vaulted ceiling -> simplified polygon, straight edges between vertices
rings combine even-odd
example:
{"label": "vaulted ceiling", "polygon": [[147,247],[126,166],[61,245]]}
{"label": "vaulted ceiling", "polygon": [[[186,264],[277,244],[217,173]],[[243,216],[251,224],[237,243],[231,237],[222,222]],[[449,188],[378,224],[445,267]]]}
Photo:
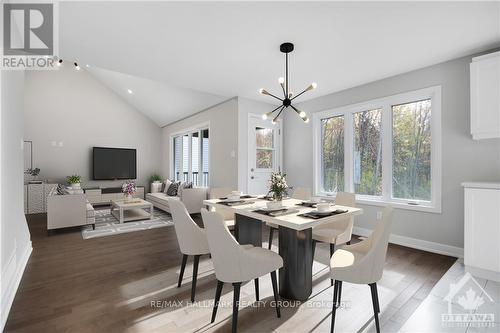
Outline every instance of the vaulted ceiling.
{"label": "vaulted ceiling", "polygon": [[[233,96],[240,96],[266,101],[257,91],[261,87],[279,92],[277,78],[284,75],[283,55],[279,51],[280,42],[291,41],[296,45],[290,59],[290,80],[293,91],[297,92],[313,81],[318,83],[318,89],[303,98],[312,98],[470,54],[500,45],[500,4],[495,2],[237,2],[76,2],[60,2],[59,26],[60,56],[89,66],[92,73],[161,125],[177,120]],[[132,89],[134,94],[126,96],[126,89]]]}

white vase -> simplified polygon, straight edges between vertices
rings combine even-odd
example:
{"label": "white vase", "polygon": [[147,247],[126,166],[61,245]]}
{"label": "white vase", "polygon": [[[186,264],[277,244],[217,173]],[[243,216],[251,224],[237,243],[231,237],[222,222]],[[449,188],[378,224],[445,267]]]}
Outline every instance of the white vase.
{"label": "white vase", "polygon": [[72,185],[71,183],[71,188],[74,189],[79,189],[81,188],[81,184],[79,183],[73,183]]}
{"label": "white vase", "polygon": [[125,202],[129,202],[133,200],[133,195],[129,194],[125,194],[125,198],[124,200]]}

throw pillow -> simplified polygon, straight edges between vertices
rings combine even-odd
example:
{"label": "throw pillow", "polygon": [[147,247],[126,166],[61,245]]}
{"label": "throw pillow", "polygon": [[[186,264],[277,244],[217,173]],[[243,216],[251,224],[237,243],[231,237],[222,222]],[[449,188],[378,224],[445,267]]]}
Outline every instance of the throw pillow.
{"label": "throw pillow", "polygon": [[163,191],[166,195],[169,188],[172,183],[172,180],[171,182],[168,178],[166,181],[165,179]]}
{"label": "throw pillow", "polygon": [[174,182],[169,186],[166,194],[169,196],[177,196],[178,189],[180,185],[180,182]]}

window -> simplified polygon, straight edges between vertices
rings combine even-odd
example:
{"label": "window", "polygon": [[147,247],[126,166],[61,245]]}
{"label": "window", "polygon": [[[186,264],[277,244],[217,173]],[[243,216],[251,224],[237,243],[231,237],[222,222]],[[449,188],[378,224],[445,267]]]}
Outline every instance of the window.
{"label": "window", "polygon": [[365,204],[383,205],[390,203],[398,207],[434,212],[440,212],[441,196],[441,167],[440,98],[441,90],[439,86],[424,89],[321,112],[314,114],[314,172],[315,194],[321,196],[334,196],[337,191],[356,192],[357,200]]}
{"label": "window", "polygon": [[393,130],[392,141],[393,139],[393,174],[392,178],[393,196],[396,198],[403,198],[431,201],[431,132],[430,128],[431,112],[431,99],[392,106]]}
{"label": "window", "polygon": [[193,186],[208,187],[209,181],[209,128],[202,128],[200,129],[191,130],[172,136],[172,173],[171,178],[177,181],[188,181],[193,182]]}
{"label": "window", "polygon": [[274,130],[269,128],[264,128],[258,127],[255,129],[256,137],[256,168],[261,169],[272,169],[274,162]]}
{"label": "window", "polygon": [[377,109],[373,110],[353,113],[354,137],[354,142],[353,161],[354,165],[353,172],[353,176],[354,192],[359,194],[381,196],[382,194],[382,151],[381,128],[381,119],[382,109]]}
{"label": "window", "polygon": [[338,191],[344,191],[344,116],[337,116],[326,119],[322,119],[322,132],[321,136],[322,142],[322,188],[325,193],[335,193]]}

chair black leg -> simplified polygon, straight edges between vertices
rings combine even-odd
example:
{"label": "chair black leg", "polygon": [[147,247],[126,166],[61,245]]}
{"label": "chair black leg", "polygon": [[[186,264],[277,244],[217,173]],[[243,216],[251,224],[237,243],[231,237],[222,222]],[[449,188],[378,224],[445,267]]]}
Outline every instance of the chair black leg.
{"label": "chair black leg", "polygon": [[316,240],[312,240],[312,262],[314,262],[314,258],[316,245],[317,241]]}
{"label": "chair black leg", "polygon": [[182,281],[184,272],[188,257],[188,255],[183,254],[183,256],[181,268],[179,277],[178,282],[178,286],[176,287],[180,288]]}
{"label": "chair black leg", "polygon": [[275,305],[277,316],[279,318],[281,317],[280,308],[280,298],[279,298],[277,282],[276,271],[274,271],[270,273],[272,282]]}
{"label": "chair black leg", "polygon": [[[335,250],[335,246],[334,244],[330,244],[330,258],[332,257]],[[332,278],[331,280],[331,286],[335,285],[334,284],[334,280]]]}
{"label": "chair black leg", "polygon": [[373,284],[369,284],[371,290],[372,300],[374,312],[374,316],[376,327],[376,329],[377,333],[380,333],[379,319],[378,316],[379,309],[378,304],[378,295],[376,285],[376,283],[371,283]]}
{"label": "chair black leg", "polygon": [[192,281],[191,296],[191,302],[194,302],[195,298],[196,285],[197,281],[198,267],[199,263],[200,255],[196,255],[194,256],[193,273]]}
{"label": "chair black leg", "polygon": [[380,307],[379,303],[378,294],[377,284],[375,282],[373,285],[374,292],[375,290],[375,295],[377,296],[376,298],[377,304],[376,302],[377,308],[377,312],[380,313]]}
{"label": "chair black leg", "polygon": [[334,331],[335,318],[337,305],[338,295],[338,280],[337,282],[335,279],[334,284],[333,303],[332,310],[331,327],[330,332],[333,333]]}
{"label": "chair black leg", "polygon": [[259,301],[259,279],[257,278],[255,279],[254,280],[255,287],[256,301]]}
{"label": "chair black leg", "polygon": [[95,224],[96,223],[92,224],[92,227],[94,231],[95,229]]}
{"label": "chair black leg", "polygon": [[233,297],[233,304],[232,325],[232,333],[236,333],[237,331],[237,327],[238,311],[240,292],[241,282],[237,282],[239,283],[233,283],[234,290]]}
{"label": "chair black leg", "polygon": [[218,280],[217,283],[216,293],[215,295],[214,306],[212,314],[211,323],[212,323],[215,321],[218,307],[224,283],[223,282]]}
{"label": "chair black leg", "polygon": [[339,308],[341,305],[341,301],[342,285],[342,281],[338,281],[338,300],[337,302]]}
{"label": "chair black leg", "polygon": [[269,238],[268,245],[268,249],[271,250],[273,239],[274,228],[270,227]]}

